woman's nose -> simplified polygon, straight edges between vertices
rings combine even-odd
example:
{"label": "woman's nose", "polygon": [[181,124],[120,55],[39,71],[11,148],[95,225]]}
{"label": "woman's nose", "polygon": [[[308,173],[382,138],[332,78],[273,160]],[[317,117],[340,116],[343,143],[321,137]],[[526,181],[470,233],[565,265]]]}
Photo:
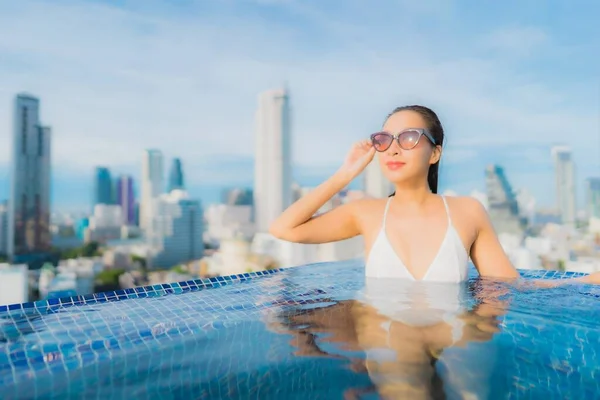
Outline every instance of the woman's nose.
{"label": "woman's nose", "polygon": [[388,147],[387,153],[389,156],[393,156],[396,155],[400,153],[401,149],[399,145],[396,140],[393,140],[392,143],[389,148]]}

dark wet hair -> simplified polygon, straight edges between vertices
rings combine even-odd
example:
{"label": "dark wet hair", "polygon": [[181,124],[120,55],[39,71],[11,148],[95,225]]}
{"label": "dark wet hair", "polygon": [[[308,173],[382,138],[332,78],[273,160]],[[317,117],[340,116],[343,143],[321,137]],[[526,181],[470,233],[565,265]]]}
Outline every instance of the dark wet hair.
{"label": "dark wet hair", "polygon": [[[424,106],[416,105],[409,105],[407,106],[397,107],[386,117],[386,121],[393,115],[402,111],[412,111],[418,113],[424,120],[430,133],[436,142],[436,145],[443,146],[444,136],[444,132],[443,127],[436,113],[432,110]],[[439,161],[431,165],[428,171],[428,175],[427,179],[430,190],[434,193],[438,193],[438,181]],[[395,192],[389,196],[394,196]]]}

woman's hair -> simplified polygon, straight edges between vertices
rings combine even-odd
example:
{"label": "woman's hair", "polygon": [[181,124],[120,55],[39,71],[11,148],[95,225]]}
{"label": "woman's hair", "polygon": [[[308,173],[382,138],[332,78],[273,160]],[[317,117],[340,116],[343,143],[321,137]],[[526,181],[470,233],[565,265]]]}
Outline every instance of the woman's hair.
{"label": "woman's hair", "polygon": [[[427,125],[427,128],[429,132],[435,140],[437,145],[443,146],[444,136],[444,131],[441,123],[436,113],[432,110],[426,107],[418,105],[409,105],[407,106],[397,107],[386,117],[386,121],[393,115],[402,111],[412,111],[418,113],[424,120]],[[438,192],[438,181],[439,161],[431,165],[428,171],[428,176],[427,178],[429,187],[433,194]],[[391,196],[395,195],[395,192],[390,195]]]}

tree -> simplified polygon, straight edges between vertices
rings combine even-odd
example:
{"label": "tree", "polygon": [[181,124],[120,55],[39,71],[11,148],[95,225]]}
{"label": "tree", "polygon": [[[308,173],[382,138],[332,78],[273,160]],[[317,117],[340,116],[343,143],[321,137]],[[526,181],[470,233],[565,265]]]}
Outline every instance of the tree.
{"label": "tree", "polygon": [[59,259],[72,259],[82,257],[92,257],[99,256],[102,254],[99,247],[100,247],[98,242],[89,242],[80,247],[62,250],[60,249],[55,249],[55,251],[58,255]]}
{"label": "tree", "polygon": [[81,247],[80,252],[81,256],[84,257],[91,257],[95,256],[100,255],[99,250],[99,243],[97,242],[93,241],[85,244]]}
{"label": "tree", "polygon": [[140,266],[140,271],[141,271],[144,278],[145,279],[147,279],[148,270],[147,267],[147,262],[146,258],[135,255],[133,254],[129,257],[131,257],[131,262],[134,263],[138,263]]}
{"label": "tree", "polygon": [[107,269],[96,275],[95,280],[95,292],[102,291],[112,291],[120,289],[119,278],[126,271],[123,269]]}
{"label": "tree", "polygon": [[187,274],[190,272],[182,265],[177,265],[171,268],[171,270],[172,272],[180,274]]}

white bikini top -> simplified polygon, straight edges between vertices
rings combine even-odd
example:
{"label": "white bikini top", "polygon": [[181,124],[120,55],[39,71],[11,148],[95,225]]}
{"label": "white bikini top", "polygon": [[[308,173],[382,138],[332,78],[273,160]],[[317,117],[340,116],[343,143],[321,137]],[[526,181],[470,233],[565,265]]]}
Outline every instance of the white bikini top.
{"label": "white bikini top", "polygon": [[452,224],[446,199],[442,196],[448,219],[448,228],[437,253],[421,281],[415,279],[391,246],[386,233],[386,219],[391,199],[389,198],[386,205],[381,229],[372,247],[366,263],[366,279],[364,291],[364,301],[373,306],[383,315],[410,325],[419,326],[430,325],[443,320],[452,325],[455,339],[461,335],[462,323],[456,316],[464,312],[467,296],[468,263],[469,257],[459,236]]}
{"label": "white bikini top", "polygon": [[[459,236],[452,223],[446,198],[441,195],[448,218],[448,227],[439,249],[435,257],[421,280],[425,281],[446,282],[462,282],[468,278],[468,265],[469,257]],[[366,277],[395,278],[404,278],[417,281],[395,252],[389,241],[386,231],[386,220],[389,207],[392,197],[389,197],[386,204],[381,229],[370,251],[366,264]]]}

